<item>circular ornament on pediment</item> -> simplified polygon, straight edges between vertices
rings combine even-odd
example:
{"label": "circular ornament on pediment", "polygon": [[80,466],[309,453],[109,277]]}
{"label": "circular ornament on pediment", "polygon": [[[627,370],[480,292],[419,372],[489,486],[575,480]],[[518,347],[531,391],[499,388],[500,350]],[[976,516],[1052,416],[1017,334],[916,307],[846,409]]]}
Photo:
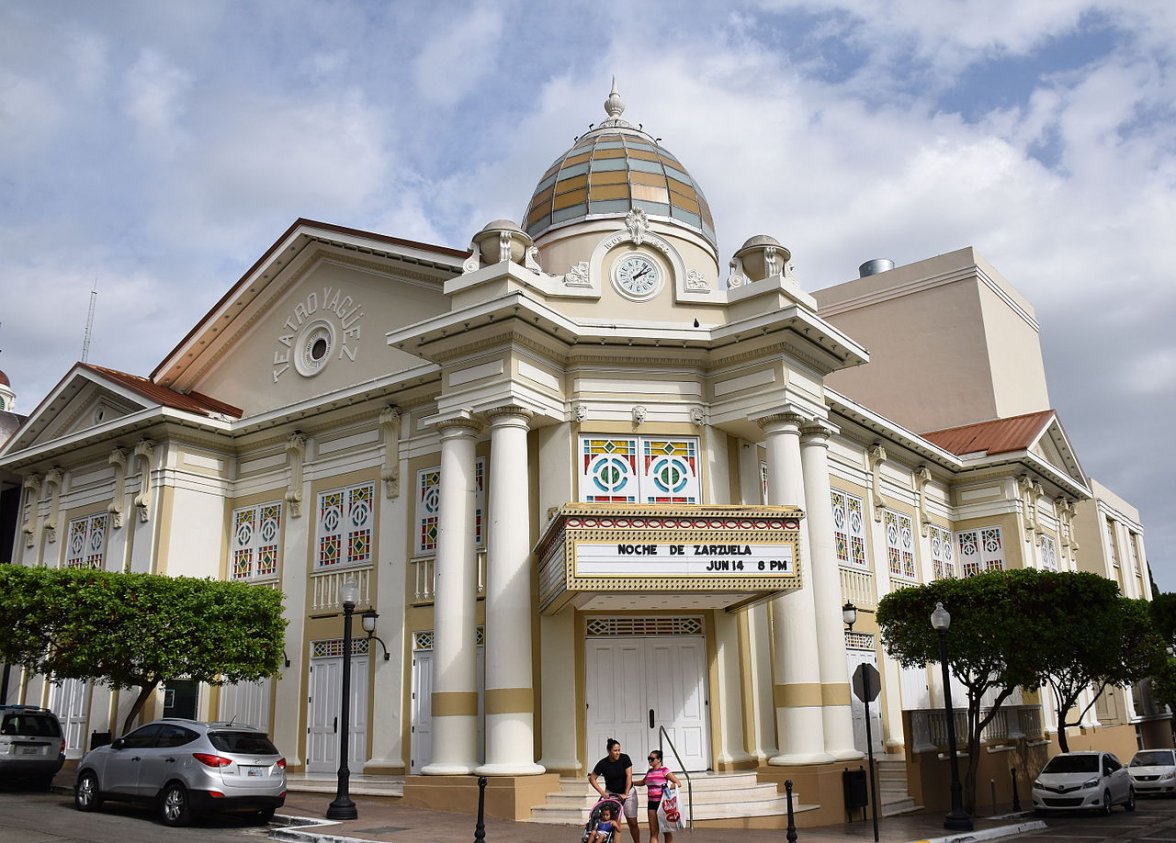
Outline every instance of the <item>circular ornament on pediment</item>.
{"label": "circular ornament on pediment", "polygon": [[330,360],[335,346],[336,334],[334,325],[329,320],[319,319],[308,323],[300,332],[296,345],[296,352],[294,360],[296,370],[303,376],[310,377],[320,373]]}

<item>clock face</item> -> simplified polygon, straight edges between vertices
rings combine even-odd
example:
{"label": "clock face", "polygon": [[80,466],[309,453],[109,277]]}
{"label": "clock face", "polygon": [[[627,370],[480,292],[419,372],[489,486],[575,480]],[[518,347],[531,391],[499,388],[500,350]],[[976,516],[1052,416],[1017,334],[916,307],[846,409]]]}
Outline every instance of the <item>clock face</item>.
{"label": "clock face", "polygon": [[632,297],[645,298],[655,293],[660,284],[661,276],[659,267],[651,258],[637,254],[622,256],[614,265],[614,280],[620,290]]}

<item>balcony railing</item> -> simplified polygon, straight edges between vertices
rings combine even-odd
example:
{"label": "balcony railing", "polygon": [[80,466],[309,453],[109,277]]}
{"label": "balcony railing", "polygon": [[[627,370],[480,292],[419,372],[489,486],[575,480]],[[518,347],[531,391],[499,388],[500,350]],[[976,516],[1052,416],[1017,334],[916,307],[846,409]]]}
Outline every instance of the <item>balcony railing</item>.
{"label": "balcony railing", "polygon": [[[413,603],[419,605],[424,605],[432,603],[434,599],[434,585],[435,563],[434,557],[420,557],[411,560],[410,564],[413,571]],[[485,596],[486,570],[486,553],[483,549],[476,552],[477,565],[476,570],[476,594],[480,597]]]}
{"label": "balcony railing", "polygon": [[342,609],[339,594],[342,583],[349,577],[353,577],[359,585],[359,598],[357,606],[373,606],[371,588],[371,567],[364,568],[350,568],[314,572],[311,576],[311,612],[319,612]]}
{"label": "balcony railing", "polygon": [[[988,745],[1006,745],[1021,739],[1042,739],[1041,714],[1040,706],[1030,705],[1006,705],[1001,707],[982,732],[981,742]],[[941,709],[920,709],[910,711],[911,745],[913,754],[935,751],[945,752],[949,749],[946,713]],[[954,708],[953,712],[957,751],[965,751],[969,734],[966,709]],[[982,717],[987,715],[991,709],[982,709]]]}
{"label": "balcony railing", "polygon": [[842,600],[851,602],[857,607],[863,609],[872,609],[876,608],[878,601],[874,577],[872,571],[843,567],[839,567]]}

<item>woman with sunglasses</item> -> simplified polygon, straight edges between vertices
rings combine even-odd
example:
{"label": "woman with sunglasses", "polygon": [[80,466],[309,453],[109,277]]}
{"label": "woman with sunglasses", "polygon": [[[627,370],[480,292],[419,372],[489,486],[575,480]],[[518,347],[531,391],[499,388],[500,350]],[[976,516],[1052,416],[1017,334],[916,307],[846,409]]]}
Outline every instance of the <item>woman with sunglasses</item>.
{"label": "woman with sunglasses", "polygon": [[[676,787],[680,787],[680,781],[662,762],[662,754],[661,750],[653,749],[647,759],[649,768],[642,780],[634,783],[637,786],[647,786],[648,817],[651,843],[657,843],[659,830],[658,810],[665,787],[668,782]],[[664,837],[665,843],[673,843],[673,834],[669,831],[664,831]]]}

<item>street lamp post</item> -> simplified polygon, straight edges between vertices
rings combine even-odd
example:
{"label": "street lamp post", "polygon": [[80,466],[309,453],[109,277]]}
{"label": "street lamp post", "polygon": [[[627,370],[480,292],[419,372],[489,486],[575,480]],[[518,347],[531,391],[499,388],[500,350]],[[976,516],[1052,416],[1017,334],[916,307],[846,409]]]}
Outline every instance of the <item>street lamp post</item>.
{"label": "street lamp post", "polygon": [[337,775],[337,795],[327,809],[326,818],[336,820],[347,820],[356,819],[358,815],[356,806],[349,796],[349,721],[351,690],[350,686],[351,674],[352,620],[359,594],[358,584],[353,577],[349,577],[340,585],[340,599],[344,614],[343,664],[342,671],[342,700],[340,716],[341,725],[340,736],[340,763]]}
{"label": "street lamp post", "polygon": [[936,607],[931,616],[931,622],[939,637],[940,659],[943,677],[944,704],[947,722],[951,781],[950,785],[951,807],[944,821],[944,829],[956,831],[972,831],[974,827],[971,817],[964,811],[962,803],[962,792],[958,768],[956,739],[947,652],[947,632],[950,626],[951,616],[941,602],[937,602]]}

